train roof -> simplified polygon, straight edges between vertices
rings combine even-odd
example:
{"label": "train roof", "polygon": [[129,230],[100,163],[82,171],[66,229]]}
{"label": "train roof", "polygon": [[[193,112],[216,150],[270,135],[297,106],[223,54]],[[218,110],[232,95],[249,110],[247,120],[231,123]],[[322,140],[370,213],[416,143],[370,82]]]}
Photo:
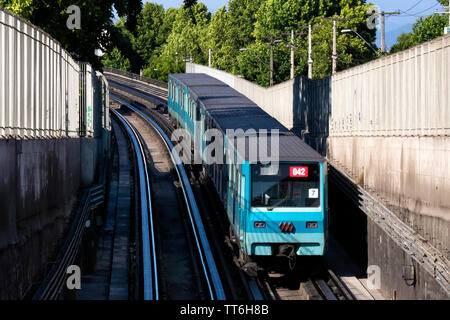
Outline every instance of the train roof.
{"label": "train roof", "polygon": [[[251,129],[258,131],[262,129],[271,130],[278,129],[279,133],[279,157],[280,161],[300,161],[325,162],[325,159],[296,135],[283,126],[282,124],[268,114],[257,105],[249,99],[224,83],[208,75],[199,73],[193,74],[172,74],[170,76],[188,87],[190,93],[194,95],[204,106],[207,114],[213,119],[219,129],[225,133],[227,129],[231,129],[235,130],[240,129],[244,131]],[[241,155],[244,159],[249,160],[249,144],[246,142],[246,148],[245,155]],[[242,137],[234,140],[236,145],[240,139],[249,139],[249,137]],[[270,151],[270,139],[268,139],[267,147]]]}
{"label": "train roof", "polygon": [[227,86],[226,84],[221,81],[217,79],[202,73],[181,73],[179,74],[171,74],[170,76],[175,79],[185,84],[190,87],[191,86],[206,86],[210,85],[215,86]]}

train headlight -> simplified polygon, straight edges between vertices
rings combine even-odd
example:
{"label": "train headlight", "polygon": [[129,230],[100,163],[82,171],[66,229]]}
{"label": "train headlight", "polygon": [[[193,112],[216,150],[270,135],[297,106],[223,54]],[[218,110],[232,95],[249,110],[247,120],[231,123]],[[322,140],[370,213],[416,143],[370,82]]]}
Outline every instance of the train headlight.
{"label": "train headlight", "polygon": [[306,222],[306,229],[317,229],[318,227],[318,222]]}

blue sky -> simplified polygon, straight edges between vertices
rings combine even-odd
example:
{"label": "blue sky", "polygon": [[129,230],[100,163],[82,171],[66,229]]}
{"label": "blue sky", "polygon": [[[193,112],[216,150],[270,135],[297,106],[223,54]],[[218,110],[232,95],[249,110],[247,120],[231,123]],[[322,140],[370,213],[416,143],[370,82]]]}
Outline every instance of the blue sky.
{"label": "blue sky", "polygon": [[[436,11],[442,11],[439,3],[435,0],[372,0],[371,2],[379,6],[381,10],[388,12],[393,11],[401,10],[403,14],[399,15],[390,16],[386,18],[386,44],[389,49],[394,44],[398,36],[403,32],[410,32],[413,24],[419,16],[426,16],[431,14]],[[229,0],[199,0],[206,5],[211,12],[215,12],[222,6],[227,4]],[[170,7],[179,7],[183,2],[183,0],[153,0],[150,2],[155,2],[163,5],[166,9]],[[377,38],[377,44],[380,48],[381,42],[380,30],[378,30]]]}

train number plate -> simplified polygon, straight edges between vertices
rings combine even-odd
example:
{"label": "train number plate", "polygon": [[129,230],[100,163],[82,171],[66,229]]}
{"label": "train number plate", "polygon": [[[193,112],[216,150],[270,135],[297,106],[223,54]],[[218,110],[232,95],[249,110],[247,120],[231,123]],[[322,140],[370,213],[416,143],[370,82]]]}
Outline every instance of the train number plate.
{"label": "train number plate", "polygon": [[307,178],[308,176],[308,167],[290,167],[290,177],[297,178]]}

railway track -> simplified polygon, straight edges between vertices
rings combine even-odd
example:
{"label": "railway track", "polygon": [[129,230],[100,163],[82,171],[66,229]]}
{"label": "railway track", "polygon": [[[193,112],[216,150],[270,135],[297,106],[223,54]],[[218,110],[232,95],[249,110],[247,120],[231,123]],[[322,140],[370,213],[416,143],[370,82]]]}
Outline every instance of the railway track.
{"label": "railway track", "polygon": [[[128,110],[111,111],[126,130],[135,149],[139,177],[138,181],[140,198],[142,253],[141,263],[143,287],[143,296],[145,300],[173,299],[199,299],[224,300],[225,296],[217,268],[210,252],[209,245],[202,223],[198,218],[198,209],[183,168],[177,165],[177,160],[172,157],[170,141],[158,125],[153,123],[137,110],[130,106]],[[142,131],[143,126],[147,128],[146,132]],[[167,152],[160,152],[165,148]]]}
{"label": "railway track", "polygon": [[148,177],[148,169],[143,146],[136,132],[129,122],[116,111],[111,109],[112,113],[117,121],[125,131],[129,139],[135,154],[135,159],[139,176],[136,180],[139,192],[140,220],[141,229],[140,233],[142,253],[141,254],[143,285],[143,298],[146,300],[159,300],[158,275],[158,270],[156,256],[155,232],[153,222],[153,215],[151,203],[150,185]]}
{"label": "railway track", "polygon": [[298,270],[290,274],[267,274],[265,278],[260,279],[261,284],[269,294],[272,300],[356,300],[356,298],[341,279],[330,269],[326,267],[327,266],[322,264],[320,272],[302,271]]}
{"label": "railway track", "polygon": [[107,74],[109,85],[113,87],[125,89],[132,90],[135,95],[140,95],[144,94],[147,98],[151,98],[153,102],[162,104],[167,106],[167,102],[168,96],[167,89],[159,88],[153,85],[150,85],[142,82],[142,83],[135,80],[130,80],[123,77],[111,74]]}
{"label": "railway track", "polygon": [[[184,167],[191,182],[193,192],[198,203],[201,215],[207,231],[217,263],[220,267],[220,272],[223,277],[226,284],[226,288],[227,296],[234,300],[264,300],[265,297],[255,280],[247,278],[245,274],[233,264],[233,259],[223,237],[224,233],[222,227],[223,226],[218,220],[217,214],[218,210],[217,205],[217,201],[211,200],[218,196],[204,191],[209,189],[205,187],[203,180],[197,175],[197,169],[192,166],[186,165]],[[121,102],[139,111],[163,129],[168,137],[175,128],[172,125],[165,110],[155,108],[154,109],[135,103],[136,97],[131,94],[126,94],[123,90],[116,87],[112,91]],[[128,93],[134,93],[134,91],[127,90]]]}

